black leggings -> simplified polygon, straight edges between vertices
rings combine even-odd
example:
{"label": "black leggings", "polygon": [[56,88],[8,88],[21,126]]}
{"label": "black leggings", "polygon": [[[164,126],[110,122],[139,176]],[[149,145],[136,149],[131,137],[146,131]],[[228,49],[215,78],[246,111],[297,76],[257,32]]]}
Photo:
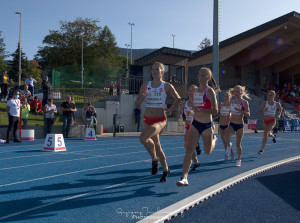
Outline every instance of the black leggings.
{"label": "black leggings", "polygon": [[7,94],[7,84],[2,84],[1,87],[1,96],[0,97],[4,99],[6,98]]}
{"label": "black leggings", "polygon": [[10,136],[10,132],[13,126],[13,135],[14,139],[17,139],[17,130],[19,123],[19,117],[9,115],[9,123],[7,131],[7,136],[6,140],[9,141]]}

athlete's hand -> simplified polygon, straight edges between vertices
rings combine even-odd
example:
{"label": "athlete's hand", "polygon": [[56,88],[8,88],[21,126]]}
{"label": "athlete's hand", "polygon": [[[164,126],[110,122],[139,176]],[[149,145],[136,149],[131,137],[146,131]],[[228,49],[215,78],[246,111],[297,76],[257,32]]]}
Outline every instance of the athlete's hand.
{"label": "athlete's hand", "polygon": [[165,111],[165,112],[167,116],[170,116],[172,113],[172,111],[168,109]]}
{"label": "athlete's hand", "polygon": [[196,106],[193,106],[192,109],[193,111],[198,112],[202,110]]}
{"label": "athlete's hand", "polygon": [[148,87],[146,86],[142,94],[144,100],[146,98],[148,91]]}

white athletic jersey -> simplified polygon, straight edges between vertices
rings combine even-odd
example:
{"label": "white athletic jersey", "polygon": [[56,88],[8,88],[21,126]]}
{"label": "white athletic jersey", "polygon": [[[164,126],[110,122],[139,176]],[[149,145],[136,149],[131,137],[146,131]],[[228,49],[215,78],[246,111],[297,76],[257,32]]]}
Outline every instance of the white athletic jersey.
{"label": "white athletic jersey", "polygon": [[[192,107],[189,107],[188,104],[188,99],[185,104],[184,111],[184,113],[186,117],[186,121],[192,122],[193,120],[193,114],[194,116],[193,110],[192,112],[191,109],[192,111]],[[189,110],[190,112],[191,110],[191,112],[190,116],[189,114],[188,116]]]}
{"label": "white athletic jersey", "polygon": [[271,116],[275,117],[276,109],[277,107],[276,104],[275,100],[273,105],[271,105],[273,106],[269,105],[268,101],[266,101],[265,109],[266,107],[267,109],[264,113],[264,115]]}
{"label": "white athletic jersey", "polygon": [[238,104],[235,104],[233,100],[230,107],[231,114],[236,115],[241,115],[241,112],[236,110],[235,111],[235,107],[236,107],[242,110],[246,110],[245,109],[243,106],[243,101],[245,100],[240,100],[242,101]]}
{"label": "white athletic jersey", "polygon": [[163,80],[161,84],[158,88],[155,88],[151,87],[151,85],[152,81],[149,81],[147,85],[148,90],[147,91],[146,103],[146,107],[157,108],[165,108],[166,94],[164,87],[165,83]]}
{"label": "white athletic jersey", "polygon": [[231,108],[231,106],[224,106],[224,103],[221,103],[220,114],[220,115],[225,116],[229,116]]}
{"label": "white athletic jersey", "polygon": [[9,113],[11,116],[20,117],[20,100],[18,99],[12,98],[7,102],[7,106],[9,106],[10,107],[9,112]]}

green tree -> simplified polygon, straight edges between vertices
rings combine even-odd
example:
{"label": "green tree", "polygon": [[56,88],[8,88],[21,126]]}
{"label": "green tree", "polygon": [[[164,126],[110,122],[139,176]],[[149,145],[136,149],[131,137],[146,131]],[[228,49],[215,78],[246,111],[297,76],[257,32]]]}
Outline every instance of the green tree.
{"label": "green tree", "polygon": [[1,75],[3,71],[7,69],[7,66],[4,61],[1,55],[0,58],[0,73]]}
{"label": "green tree", "polygon": [[71,80],[75,83],[81,80],[81,70],[82,48],[83,45],[84,82],[91,82],[90,79],[94,82],[102,81],[109,77],[115,77],[118,75],[122,74],[122,69],[125,69],[126,61],[126,57],[120,56],[115,37],[106,25],[103,29],[97,25],[98,20],[77,18],[74,22],[60,22],[60,30],[51,30],[49,35],[45,37],[43,42],[46,46],[40,47],[36,58],[41,57],[41,64],[44,68],[51,67],[62,73],[61,82],[64,77],[64,80]]}
{"label": "green tree", "polygon": [[31,60],[30,62],[29,60],[28,67],[28,74],[31,74],[34,79],[37,80],[38,83],[37,86],[40,87],[42,82],[42,77],[43,71],[37,60]]}
{"label": "green tree", "polygon": [[[19,46],[16,51],[12,54],[11,55],[13,58],[13,60],[8,63],[10,68],[9,71],[10,79],[14,80],[14,82],[18,83],[19,71]],[[29,63],[27,58],[25,54],[21,50],[21,70],[22,72],[21,76],[21,80],[23,80],[28,76],[29,68]]]}
{"label": "green tree", "polygon": [[0,31],[0,56],[3,58],[7,57],[7,56],[6,47],[5,49],[6,44],[4,42],[4,38],[1,37],[2,33],[2,31]]}
{"label": "green tree", "polygon": [[211,40],[206,37],[205,37],[198,46],[198,50],[202,50],[211,46]]}
{"label": "green tree", "polygon": [[64,65],[77,65],[81,64],[81,54],[82,44],[83,42],[84,60],[84,64],[89,63],[93,63],[97,57],[97,53],[95,47],[98,33],[101,28],[96,24],[100,21],[89,19],[78,18],[72,22],[60,21],[60,30],[50,30],[50,34],[45,37],[43,41],[44,47],[39,47],[36,57],[42,57],[44,66],[49,66],[56,67]]}

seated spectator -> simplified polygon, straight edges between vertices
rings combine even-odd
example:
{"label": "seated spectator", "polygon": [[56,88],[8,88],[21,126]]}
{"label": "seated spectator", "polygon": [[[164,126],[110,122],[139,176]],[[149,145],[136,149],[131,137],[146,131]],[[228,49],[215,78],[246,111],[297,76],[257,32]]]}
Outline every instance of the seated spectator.
{"label": "seated spectator", "polygon": [[37,98],[39,97],[35,96],[33,101],[31,101],[30,105],[30,109],[32,113],[39,114],[43,114],[42,107],[42,102]]}
{"label": "seated spectator", "polygon": [[26,84],[24,87],[24,94],[22,95],[24,99],[25,98],[26,98],[28,103],[32,103],[30,102],[34,99],[33,98],[30,91],[29,92],[28,87]]}

